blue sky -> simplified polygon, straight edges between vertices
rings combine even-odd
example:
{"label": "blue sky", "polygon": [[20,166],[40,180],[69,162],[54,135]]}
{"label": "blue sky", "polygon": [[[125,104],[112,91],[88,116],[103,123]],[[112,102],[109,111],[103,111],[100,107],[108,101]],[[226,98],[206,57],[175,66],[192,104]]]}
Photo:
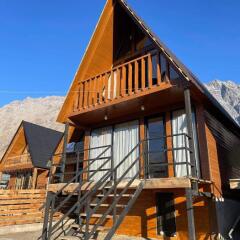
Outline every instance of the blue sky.
{"label": "blue sky", "polygon": [[[23,99],[28,96],[35,97],[54,95],[64,95],[68,89],[94,28],[106,0],[90,0],[86,1],[72,0],[34,0],[0,0],[0,107],[16,99]],[[186,0],[182,1],[176,0],[169,1],[157,0],[128,0],[130,4],[167,46],[204,82],[208,82],[214,79],[231,80],[240,84],[240,19],[239,15],[240,1],[236,0],[214,0],[208,1]]]}

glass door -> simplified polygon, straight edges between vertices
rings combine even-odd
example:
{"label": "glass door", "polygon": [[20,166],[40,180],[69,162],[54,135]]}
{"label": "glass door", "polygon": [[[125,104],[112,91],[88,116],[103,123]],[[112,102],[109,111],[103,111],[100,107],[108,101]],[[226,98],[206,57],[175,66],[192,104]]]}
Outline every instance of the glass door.
{"label": "glass door", "polygon": [[147,148],[148,155],[146,171],[149,178],[158,178],[167,177],[168,175],[168,170],[167,165],[163,165],[162,163],[166,163],[167,161],[165,149],[166,147],[165,141],[166,143],[165,136],[165,125],[164,120],[162,116],[158,116],[160,117],[148,118],[147,121],[147,144],[148,150]]}

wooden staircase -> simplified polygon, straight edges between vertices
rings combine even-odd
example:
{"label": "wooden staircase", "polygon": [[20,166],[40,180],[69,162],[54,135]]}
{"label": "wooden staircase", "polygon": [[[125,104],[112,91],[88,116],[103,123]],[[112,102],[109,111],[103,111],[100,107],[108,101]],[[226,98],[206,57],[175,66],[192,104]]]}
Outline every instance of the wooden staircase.
{"label": "wooden staircase", "polygon": [[[56,193],[48,192],[47,201],[45,207],[45,214],[42,235],[40,239],[46,240],[59,239],[65,240],[78,239],[86,240],[98,238],[98,231],[105,232],[105,236],[104,239],[111,239],[112,237],[142,191],[144,185],[144,181],[139,179],[140,173],[140,167],[136,172],[136,170],[131,178],[125,178],[135,168],[136,163],[139,167],[140,156],[138,156],[122,174],[119,174],[119,169],[127,161],[129,161],[129,157],[139,146],[139,142],[117,166],[106,171],[107,162],[112,161],[112,157],[107,157],[103,164],[90,175],[87,181],[83,179],[84,174],[92,163],[99,158],[103,159],[101,154],[96,158],[89,161],[88,166],[84,168],[59,190]],[[80,179],[79,183],[75,189],[66,195],[64,191],[71,183],[75,183],[76,179]],[[66,209],[62,216],[57,222],[53,223],[53,216],[62,209],[62,208]],[[102,170],[106,173],[101,178],[94,181],[89,181],[97,172]],[[64,208],[67,204],[69,208]],[[85,187],[89,184],[89,188]],[[69,201],[71,201],[70,207],[69,205]]]}

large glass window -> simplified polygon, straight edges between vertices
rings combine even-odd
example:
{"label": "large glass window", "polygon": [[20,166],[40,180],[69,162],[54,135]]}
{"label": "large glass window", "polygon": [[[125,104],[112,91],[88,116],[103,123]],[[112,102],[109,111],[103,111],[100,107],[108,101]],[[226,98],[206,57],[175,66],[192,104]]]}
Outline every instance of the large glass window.
{"label": "large glass window", "polygon": [[166,146],[165,143],[165,130],[163,117],[159,116],[161,117],[156,117],[147,119],[147,127],[148,149],[148,164],[147,166],[148,176],[152,178],[157,177],[155,178],[165,177],[168,175],[167,170],[167,165],[164,166],[160,163],[166,163],[166,155],[165,150],[164,152]]}

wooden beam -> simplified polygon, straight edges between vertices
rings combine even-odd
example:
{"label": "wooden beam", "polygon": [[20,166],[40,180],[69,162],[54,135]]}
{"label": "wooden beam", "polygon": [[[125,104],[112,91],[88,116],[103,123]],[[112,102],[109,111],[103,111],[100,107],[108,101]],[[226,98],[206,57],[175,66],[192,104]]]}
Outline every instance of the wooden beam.
{"label": "wooden beam", "polygon": [[144,118],[141,118],[139,122],[140,128],[140,143],[141,141],[140,148],[140,177],[143,178],[144,178],[144,173],[145,172],[144,165],[145,167],[144,151],[145,141],[144,143],[145,137],[145,129]]}
{"label": "wooden beam", "polygon": [[35,189],[37,184],[38,169],[36,168],[33,169],[32,185],[32,189]]}
{"label": "wooden beam", "polygon": [[[89,149],[90,144],[90,140],[91,134],[90,136],[90,131],[88,130],[89,131],[85,131],[84,144],[84,149]],[[89,150],[84,150],[84,157],[83,168],[86,168],[88,166],[88,162],[87,161],[89,158]],[[83,180],[87,180],[88,176],[88,173],[84,173],[83,176]]]}
{"label": "wooden beam", "polygon": [[[174,177],[174,166],[173,164],[174,160],[173,151],[167,151],[167,160],[169,164],[168,167],[168,176],[170,177]],[[170,112],[166,112],[165,118],[166,124],[166,136],[171,136],[172,134],[171,118],[171,114]],[[166,140],[167,149],[172,149],[173,147],[172,141],[172,137],[167,137]]]}

